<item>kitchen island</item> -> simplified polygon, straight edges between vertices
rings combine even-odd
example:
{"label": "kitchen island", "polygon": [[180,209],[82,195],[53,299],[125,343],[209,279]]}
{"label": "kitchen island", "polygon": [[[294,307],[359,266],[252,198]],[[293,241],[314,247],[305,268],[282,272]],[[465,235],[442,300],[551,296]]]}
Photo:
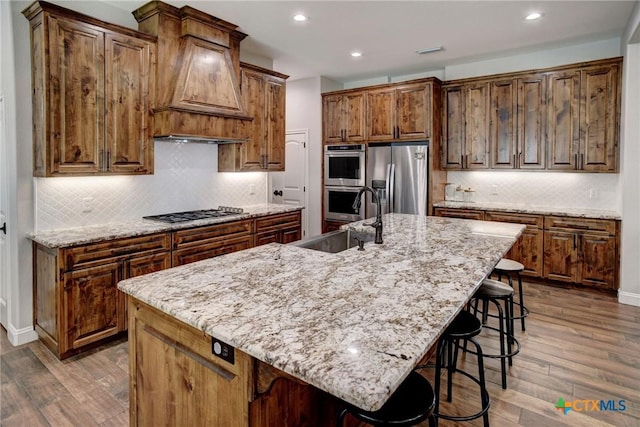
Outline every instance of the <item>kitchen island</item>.
{"label": "kitchen island", "polygon": [[[378,410],[431,347],[524,229],[522,225],[398,214],[384,214],[384,244],[365,243],[365,251],[354,248],[332,254],[288,245],[270,244],[119,282],[119,288],[129,296],[130,372],[130,399],[131,425],[203,423],[209,425],[263,425],[288,419],[285,424],[331,425],[335,417],[330,409],[343,400],[367,410]],[[362,221],[349,224],[350,229],[373,236],[373,229]],[[322,410],[312,408],[325,404]]]}

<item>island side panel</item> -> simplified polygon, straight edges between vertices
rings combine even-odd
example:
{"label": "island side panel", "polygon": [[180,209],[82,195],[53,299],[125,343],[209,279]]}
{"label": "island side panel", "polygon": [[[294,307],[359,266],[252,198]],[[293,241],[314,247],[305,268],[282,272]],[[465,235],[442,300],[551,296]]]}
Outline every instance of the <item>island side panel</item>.
{"label": "island side panel", "polygon": [[167,315],[133,298],[129,298],[130,418],[130,426],[184,425],[195,426],[248,426],[248,410],[253,388],[253,358],[235,349],[235,363],[231,364],[213,355],[210,336]]}

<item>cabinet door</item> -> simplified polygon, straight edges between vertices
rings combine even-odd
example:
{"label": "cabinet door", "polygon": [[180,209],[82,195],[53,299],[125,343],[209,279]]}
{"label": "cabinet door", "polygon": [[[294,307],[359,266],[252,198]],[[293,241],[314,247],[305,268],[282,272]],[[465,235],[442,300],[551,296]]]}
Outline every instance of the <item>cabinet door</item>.
{"label": "cabinet door", "polygon": [[577,237],[576,233],[560,231],[544,231],[544,277],[550,279],[568,282],[576,282],[576,259]]}
{"label": "cabinet door", "polygon": [[368,123],[367,128],[369,141],[390,141],[395,139],[396,133],[395,125],[396,123],[396,93],[395,89],[380,89],[368,91],[367,104],[368,112],[367,117]]}
{"label": "cabinet door", "polygon": [[605,235],[591,234],[584,234],[579,236],[579,263],[578,280],[581,284],[610,289],[616,289],[616,267],[617,263],[616,246],[616,239]]}
{"label": "cabinet door", "polygon": [[267,75],[265,78],[265,139],[263,155],[267,157],[265,167],[270,171],[285,171],[285,80]]}
{"label": "cabinet door", "polygon": [[506,258],[512,259],[523,264],[525,268],[522,274],[534,277],[542,277],[543,273],[543,230],[526,228],[519,239],[510,251]]}
{"label": "cabinet door", "polygon": [[153,147],[151,119],[151,104],[149,82],[152,75],[152,44],[146,41],[123,35],[107,33],[105,39],[106,89],[106,168],[107,172],[126,173],[153,173]]}
{"label": "cabinet door", "polygon": [[48,154],[52,175],[73,174],[93,174],[101,171],[103,159],[104,135],[105,64],[104,59],[104,33],[98,30],[94,26],[61,18],[49,17],[50,34],[49,39],[51,104],[48,112],[51,116]]}
{"label": "cabinet door", "polygon": [[444,169],[462,169],[464,161],[465,125],[465,95],[463,86],[445,87],[443,99],[444,104],[443,109],[444,118],[443,123],[443,159],[442,164]]}
{"label": "cabinet door", "polygon": [[396,89],[397,102],[396,125],[396,139],[405,140],[423,140],[428,139],[431,135],[431,85],[426,83],[403,86]]}
{"label": "cabinet door", "polygon": [[517,122],[516,118],[517,114],[517,85],[515,80],[506,80],[504,81],[495,81],[491,83],[490,137],[491,157],[491,168],[513,168],[517,167],[517,137],[516,126]]}
{"label": "cabinet door", "polygon": [[244,171],[249,171],[254,170],[258,171],[263,170],[263,146],[266,137],[265,124],[266,117],[265,112],[265,86],[262,74],[251,70],[242,69],[242,96],[249,116],[253,117],[251,137],[249,141],[239,144],[240,156],[240,169]]}
{"label": "cabinet door", "polygon": [[489,93],[489,83],[484,83],[477,85],[472,85],[466,88],[466,101],[465,116],[466,126],[464,160],[464,167],[467,169],[485,169],[489,167],[489,102],[490,98]]}
{"label": "cabinet door", "polygon": [[518,146],[516,154],[518,155],[518,167],[522,169],[543,169],[545,166],[545,149],[544,126],[545,121],[544,108],[544,99],[546,91],[545,77],[540,75],[517,79],[518,93],[518,118],[517,122],[518,134]]}
{"label": "cabinet door", "polygon": [[344,137],[343,132],[344,132],[343,119],[344,115],[343,108],[343,95],[328,95],[323,97],[323,138],[325,143],[336,143],[343,142]]}
{"label": "cabinet door", "polygon": [[343,123],[345,142],[361,142],[365,140],[366,116],[366,108],[365,104],[366,100],[366,93],[362,92],[363,93],[352,93],[344,95]]}
{"label": "cabinet door", "polygon": [[120,263],[110,263],[102,266],[73,271],[64,274],[64,286],[62,311],[65,324],[63,328],[65,335],[61,344],[61,353],[71,349],[75,349],[113,335],[124,329],[124,325],[119,324],[123,319],[118,315],[119,307],[118,291],[116,285],[120,278]]}
{"label": "cabinet door", "polygon": [[617,112],[618,86],[618,67],[614,65],[610,67],[589,69],[582,71],[581,80],[581,118],[580,122],[582,131],[580,146],[580,168],[589,171],[615,171],[617,166],[618,116]]}
{"label": "cabinet door", "polygon": [[253,243],[253,235],[247,235],[243,236],[225,238],[218,241],[209,242],[182,249],[173,250],[172,266],[177,266],[222,255],[229,253],[235,252],[252,247]]}
{"label": "cabinet door", "polygon": [[579,141],[579,95],[580,71],[551,72],[548,77],[548,91],[546,107],[547,111],[547,131],[548,169],[559,170],[573,170],[578,169]]}

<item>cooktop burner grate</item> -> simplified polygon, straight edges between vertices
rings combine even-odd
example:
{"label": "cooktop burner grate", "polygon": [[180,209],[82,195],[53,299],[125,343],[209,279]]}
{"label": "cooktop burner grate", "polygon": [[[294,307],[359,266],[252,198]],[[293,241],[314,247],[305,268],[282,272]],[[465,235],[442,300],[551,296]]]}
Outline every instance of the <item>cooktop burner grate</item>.
{"label": "cooktop burner grate", "polygon": [[143,219],[158,221],[168,223],[174,223],[197,220],[203,219],[223,217],[241,214],[244,210],[241,208],[236,208],[221,206],[217,209],[199,210],[180,212],[148,216],[144,216]]}

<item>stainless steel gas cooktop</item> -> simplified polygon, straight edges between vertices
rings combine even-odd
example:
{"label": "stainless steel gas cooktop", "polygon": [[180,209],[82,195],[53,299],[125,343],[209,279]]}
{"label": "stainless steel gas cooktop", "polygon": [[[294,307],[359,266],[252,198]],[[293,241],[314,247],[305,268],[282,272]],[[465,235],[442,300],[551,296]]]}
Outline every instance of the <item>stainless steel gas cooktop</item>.
{"label": "stainless steel gas cooktop", "polygon": [[196,220],[231,216],[243,213],[243,209],[230,207],[221,206],[217,209],[198,210],[172,213],[148,216],[144,216],[143,219],[158,221],[168,223],[175,223]]}

